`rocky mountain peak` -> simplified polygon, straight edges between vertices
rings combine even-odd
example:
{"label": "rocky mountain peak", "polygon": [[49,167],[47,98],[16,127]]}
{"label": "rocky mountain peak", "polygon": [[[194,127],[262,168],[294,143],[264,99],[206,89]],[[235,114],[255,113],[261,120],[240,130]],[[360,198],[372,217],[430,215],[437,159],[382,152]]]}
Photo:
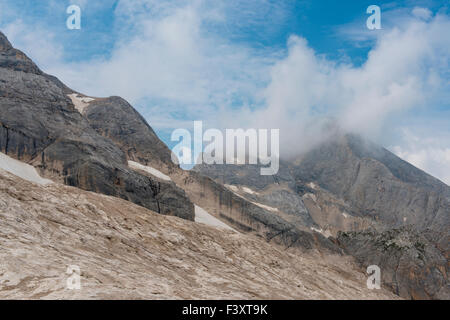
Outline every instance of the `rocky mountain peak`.
{"label": "rocky mountain peak", "polygon": [[[127,162],[129,156],[125,153],[111,136],[103,135],[78,110],[69,96],[74,91],[68,88],[56,78],[42,72],[24,53],[11,47],[9,41],[2,35],[2,50],[0,54],[0,151],[11,157],[34,165],[47,178],[86,190],[115,196],[135,203],[161,214],[178,216],[190,220],[194,220],[194,207],[182,190],[173,183],[162,181],[145,175],[129,167]],[[120,98],[99,99],[105,111],[126,109],[129,114],[127,120],[141,120],[140,116],[130,105]],[[128,131],[121,127],[117,133],[119,135]],[[155,136],[154,141],[160,140]]]}
{"label": "rocky mountain peak", "polygon": [[7,37],[0,31],[0,52],[3,52],[8,50],[13,48]]}
{"label": "rocky mountain peak", "polygon": [[10,70],[19,71],[41,75],[43,74],[41,70],[36,66],[36,64],[21,51],[13,48],[11,44],[5,35],[0,31],[0,67],[5,68]]}

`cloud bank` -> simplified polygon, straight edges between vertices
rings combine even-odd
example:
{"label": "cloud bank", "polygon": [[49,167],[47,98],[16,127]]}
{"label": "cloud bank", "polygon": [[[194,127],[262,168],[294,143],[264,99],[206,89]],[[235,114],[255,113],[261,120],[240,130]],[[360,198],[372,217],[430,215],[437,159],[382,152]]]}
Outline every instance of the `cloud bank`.
{"label": "cloud bank", "polygon": [[[403,24],[379,36],[365,63],[358,67],[348,64],[328,60],[324,57],[316,54],[308,45],[307,40],[294,35],[289,39],[286,57],[276,62],[270,69],[270,82],[262,91],[266,105],[253,112],[247,112],[240,116],[242,127],[247,123],[259,127],[282,128],[284,133],[284,149],[296,153],[300,150],[304,150],[334,134],[330,127],[318,125],[325,119],[331,117],[339,127],[345,131],[361,133],[376,140],[383,139],[389,141],[385,134],[392,134],[402,117],[409,113],[417,111],[432,110],[437,106],[449,107],[450,95],[449,61],[450,57],[450,38],[441,36],[450,28],[449,16],[442,15],[430,17],[428,11],[415,8],[409,18],[402,17]],[[441,171],[450,172],[450,164],[441,162],[445,169],[437,170],[437,166],[428,165],[443,154],[441,149],[436,149],[436,153],[430,156],[430,160],[414,161],[419,167],[445,178]],[[398,155],[406,157],[406,153],[394,148]],[[427,143],[415,141],[423,148]],[[405,147],[410,146],[410,139],[406,139]],[[422,120],[433,123],[433,119],[427,118]],[[231,124],[233,114],[227,119]],[[426,156],[425,148],[420,151]],[[435,134],[431,128],[428,134]]]}
{"label": "cloud bank", "polygon": [[[222,128],[280,128],[283,149],[295,153],[308,149],[333,132],[322,127],[331,120],[345,131],[357,132],[393,145],[387,135],[393,134],[404,115],[437,107],[449,108],[450,94],[450,37],[444,36],[450,29],[450,17],[442,13],[433,15],[428,9],[416,7],[408,11],[389,15],[389,28],[369,35],[367,29],[346,35],[374,43],[363,65],[355,66],[346,60],[338,61],[316,53],[305,38],[292,34],[284,48],[253,47],[243,42],[231,41],[232,31],[226,32],[226,20],[243,21],[249,13],[237,4],[221,1],[170,1],[119,1],[115,10],[115,33],[117,37],[114,47],[108,55],[76,62],[64,61],[64,50],[70,50],[54,40],[54,31],[31,27],[19,19],[2,28],[16,46],[28,53],[47,72],[54,74],[74,89],[92,96],[121,95],[136,106],[154,128],[161,131],[184,127],[190,129],[193,120],[203,120],[207,126]],[[390,148],[398,155],[449,183],[450,164],[448,160],[448,141],[429,149],[429,140],[435,133],[431,127],[427,137],[414,140],[404,138],[402,144]],[[283,18],[283,7],[272,7],[277,17]],[[414,133],[414,125],[406,128]],[[242,15],[230,17],[229,12]],[[39,44],[33,39],[43,39]],[[262,11],[269,8],[260,5]]]}

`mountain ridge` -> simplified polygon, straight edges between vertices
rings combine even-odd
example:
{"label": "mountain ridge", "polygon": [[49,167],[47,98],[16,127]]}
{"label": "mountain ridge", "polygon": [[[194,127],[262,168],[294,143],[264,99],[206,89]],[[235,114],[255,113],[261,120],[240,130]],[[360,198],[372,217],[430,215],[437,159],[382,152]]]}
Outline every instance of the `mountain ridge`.
{"label": "mountain ridge", "polygon": [[32,164],[45,176],[83,189],[120,197],[136,203],[162,214],[174,215],[194,220],[194,207],[181,189],[169,182],[159,181],[136,172],[128,167],[125,154],[113,141],[97,133],[82,114],[78,111],[69,95],[74,92],[54,78],[46,75],[23,53],[13,48],[5,36],[0,35],[0,102],[2,106],[0,113],[0,150],[8,155]]}

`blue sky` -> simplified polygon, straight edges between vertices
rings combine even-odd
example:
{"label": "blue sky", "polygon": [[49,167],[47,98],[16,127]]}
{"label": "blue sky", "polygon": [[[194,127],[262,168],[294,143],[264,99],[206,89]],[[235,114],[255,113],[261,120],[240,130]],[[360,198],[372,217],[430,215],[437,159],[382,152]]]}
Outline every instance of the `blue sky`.
{"label": "blue sky", "polygon": [[[411,9],[417,6],[427,8],[433,12],[444,12],[448,14],[450,6],[447,1],[383,1],[361,0],[339,1],[327,0],[315,1],[239,0],[228,6],[223,10],[226,17],[225,21],[208,23],[205,32],[215,32],[231,41],[259,48],[264,47],[273,47],[281,49],[286,46],[286,42],[290,35],[295,34],[305,37],[313,48],[319,53],[335,57],[340,54],[348,54],[354,63],[359,64],[364,61],[370,47],[368,44],[356,43],[336,34],[337,28],[354,23],[355,28],[364,28],[367,19],[366,8],[373,3],[379,5],[383,11],[404,10]],[[51,31],[55,36],[57,41],[64,45],[64,61],[76,61],[92,59],[97,56],[108,56],[123,33],[130,26],[120,18],[120,0],[89,1],[85,0],[76,1],[62,0],[45,1],[17,0],[2,0],[2,26],[20,19],[30,25],[38,25]],[[82,9],[82,29],[75,32],[67,29],[65,23],[68,16],[64,10],[71,4],[78,4]],[[152,6],[148,5],[141,13],[151,15]],[[189,1],[180,1],[181,6]],[[162,3],[175,1],[158,1]]]}
{"label": "blue sky", "polygon": [[[15,45],[35,60],[42,69],[57,76],[70,87],[91,96],[121,95],[141,112],[166,143],[171,147],[170,134],[174,128],[192,128],[192,120],[203,120],[208,127],[274,127],[286,129],[281,134],[286,149],[297,150],[306,148],[320,133],[311,126],[323,117],[335,117],[346,130],[360,132],[381,143],[407,160],[450,184],[450,76],[449,65],[450,49],[448,35],[450,5],[448,1],[292,1],[253,0],[167,1],[143,0],[63,1],[0,0],[0,27]],[[75,3],[82,8],[81,30],[66,29],[67,7]],[[373,4],[381,6],[382,30],[368,30],[366,8]],[[298,136],[305,136],[304,141],[299,141]]]}

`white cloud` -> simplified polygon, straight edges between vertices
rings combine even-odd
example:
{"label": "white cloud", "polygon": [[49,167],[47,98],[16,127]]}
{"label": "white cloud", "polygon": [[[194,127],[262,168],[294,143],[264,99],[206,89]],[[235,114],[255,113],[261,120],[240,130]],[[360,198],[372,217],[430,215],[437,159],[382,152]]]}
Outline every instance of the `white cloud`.
{"label": "white cloud", "polygon": [[409,162],[415,166],[436,177],[448,185],[450,185],[450,146],[443,145],[442,140],[434,138],[429,138],[419,137],[414,134],[408,129],[404,129],[403,134],[404,144],[390,147],[391,151],[404,160]]}
{"label": "white cloud", "polygon": [[24,22],[23,20],[18,19],[2,28],[2,32],[7,35],[8,38],[14,47],[26,51],[30,58],[38,64],[38,66],[48,66],[53,64],[53,63],[61,61],[64,49],[62,45],[57,43],[54,39],[55,37],[53,33],[38,27],[32,27]]}
{"label": "white cloud", "polygon": [[432,12],[428,9],[426,8],[416,7],[412,10],[412,14],[416,17],[425,20],[429,20],[432,16]]}
{"label": "white cloud", "polygon": [[407,19],[408,23],[385,33],[377,39],[376,45],[369,53],[367,61],[360,67],[344,64],[337,64],[318,55],[308,46],[305,39],[294,36],[290,38],[287,57],[277,62],[273,67],[271,73],[271,82],[264,91],[268,107],[250,114],[248,119],[257,125],[281,128],[290,134],[284,135],[285,149],[298,151],[298,145],[311,146],[311,140],[320,142],[320,131],[307,125],[311,123],[316,123],[319,116],[330,116],[336,118],[341,128],[347,131],[362,133],[375,137],[382,135],[387,123],[393,124],[406,111],[424,108],[432,108],[435,103],[446,101],[450,87],[449,76],[450,38],[442,36],[450,27],[450,21],[447,16],[439,15],[428,22],[417,19]]}
{"label": "white cloud", "polygon": [[[208,117],[211,122],[215,121],[213,113],[222,108],[228,108],[235,103],[235,99],[244,101],[257,96],[257,91],[268,79],[267,67],[274,59],[270,50],[261,55],[251,48],[229,42],[205,31],[204,24],[222,18],[215,10],[211,10],[201,1],[179,7],[171,2],[163,3],[152,1],[145,1],[133,6],[131,2],[120,2],[117,9],[118,14],[117,19],[122,22],[131,21],[123,29],[128,31],[119,38],[110,57],[76,63],[64,63],[56,59],[48,63],[40,63],[46,71],[57,76],[76,90],[92,96],[120,95],[134,104],[147,104],[150,108],[161,109],[157,106],[163,106],[167,119],[163,123],[170,123],[173,116],[177,116],[204,119]],[[142,15],[138,8],[151,8],[151,15]],[[153,123],[157,128],[160,123]]]}
{"label": "white cloud", "polygon": [[[212,24],[227,20],[225,2],[215,2],[216,6],[204,1],[185,2],[181,1],[119,1],[116,11],[116,21],[119,37],[113,50],[109,56],[76,63],[65,63],[62,59],[63,48],[53,40],[50,32],[16,22],[4,30],[12,39],[14,45],[25,50],[44,70],[57,76],[74,89],[91,96],[120,95],[137,105],[155,129],[164,129],[187,125],[190,119],[204,120],[207,126],[280,128],[284,150],[295,152],[303,150],[334,133],[326,123],[330,117],[338,120],[340,126],[347,130],[361,132],[376,137],[383,134],[386,125],[394,123],[406,111],[431,108],[436,104],[448,103],[450,88],[450,38],[444,36],[450,28],[449,16],[441,15],[432,16],[428,9],[415,8],[407,13],[383,14],[383,31],[370,38],[376,42],[363,65],[357,66],[337,61],[331,61],[316,53],[303,38],[294,35],[290,37],[286,51],[280,52],[265,48],[257,49],[230,41],[209,29]],[[447,179],[449,168],[437,172],[437,158],[444,158],[450,145],[445,141],[433,154],[437,154],[433,163],[420,157],[424,148],[414,150],[406,143],[396,146],[396,151]]]}

